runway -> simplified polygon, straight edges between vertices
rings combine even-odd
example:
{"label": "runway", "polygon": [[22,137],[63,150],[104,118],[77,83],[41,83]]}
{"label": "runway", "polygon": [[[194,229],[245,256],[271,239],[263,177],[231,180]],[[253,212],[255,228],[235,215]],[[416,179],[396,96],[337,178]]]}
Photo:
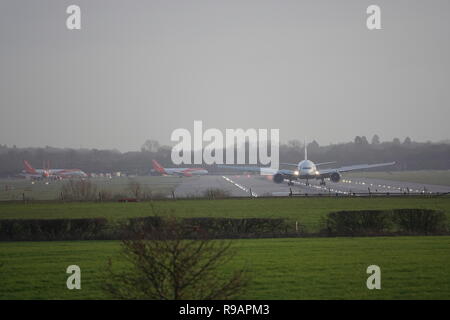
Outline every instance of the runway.
{"label": "runway", "polygon": [[444,186],[376,179],[360,178],[348,179],[344,177],[337,184],[328,180],[326,186],[320,186],[319,181],[311,180],[307,186],[305,181],[294,181],[292,186],[288,185],[287,181],[281,184],[274,183],[269,176],[245,175],[208,175],[196,177],[183,178],[175,190],[176,197],[196,197],[203,196],[208,189],[219,189],[226,190],[234,197],[250,197],[250,191],[253,197],[270,196],[288,196],[291,192],[295,195],[316,195],[320,194],[341,195],[350,195],[354,193],[381,193],[398,194],[409,193],[413,194],[422,193],[426,194],[433,193],[445,193],[450,192],[450,186]]}
{"label": "runway", "polygon": [[205,192],[209,189],[221,189],[230,192],[230,195],[234,197],[242,197],[249,196],[249,192],[239,188],[233,184],[229,182],[220,175],[207,175],[203,176],[198,176],[186,178],[180,178],[181,180],[180,184],[175,188],[175,193],[176,197],[199,197],[203,196]]}

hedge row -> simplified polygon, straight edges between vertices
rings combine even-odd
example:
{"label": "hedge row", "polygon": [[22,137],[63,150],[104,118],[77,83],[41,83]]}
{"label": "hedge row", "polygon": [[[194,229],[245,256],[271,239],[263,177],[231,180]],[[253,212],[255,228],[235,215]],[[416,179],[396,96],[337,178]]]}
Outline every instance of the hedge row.
{"label": "hedge row", "polygon": [[365,235],[364,236],[390,234],[415,235],[444,234],[448,231],[447,218],[444,212],[427,209],[397,209],[389,211],[372,210],[352,211],[345,211],[333,212],[328,215],[325,221],[326,226],[324,232],[330,235],[350,236]]}
{"label": "hedge row", "polygon": [[56,240],[85,240],[102,239],[99,235],[103,234],[108,224],[107,220],[103,218],[95,218],[93,219],[14,219],[0,220],[0,240],[31,241]]}
{"label": "hedge row", "polygon": [[[124,220],[120,223],[113,224],[102,218],[92,219],[19,219],[0,220],[0,241],[31,241],[74,240],[117,240],[143,234],[150,238],[152,232],[165,228],[166,219],[159,217],[144,217]],[[220,218],[189,218],[176,220],[183,229],[183,233],[189,238],[193,237],[198,233],[214,238],[220,238],[227,237],[232,238],[265,236],[269,234],[276,235],[287,233],[287,226],[283,219],[258,218],[242,219]]]}
{"label": "hedge row", "polygon": [[281,233],[287,233],[287,225],[284,219],[258,218],[233,219],[229,218],[190,218],[182,220],[186,225],[197,228],[210,235],[217,237],[237,236],[244,235],[255,235],[253,236]]}
{"label": "hedge row", "polygon": [[212,218],[208,217],[202,218],[188,218],[176,220],[164,219],[157,217],[146,217],[144,218],[135,218],[127,220],[127,222],[121,225],[120,232],[123,237],[130,237],[134,235],[144,235],[148,238],[152,238],[152,233],[156,233],[160,236],[166,227],[174,230],[173,222],[177,224],[176,230],[182,233],[183,236],[187,238],[203,237],[204,236],[212,238],[242,238],[267,236],[268,235],[286,234],[288,229],[284,219],[260,218],[245,218],[241,219],[235,218]]}
{"label": "hedge row", "polygon": [[[16,219],[0,220],[0,241],[34,241],[69,240],[118,240],[144,234],[148,238],[152,238],[152,233],[159,234],[167,225],[169,219],[159,217],[130,218],[119,223],[112,223],[103,218],[75,219]],[[383,235],[416,235],[445,234],[449,232],[445,212],[425,209],[398,209],[390,211],[367,210],[361,211],[347,211],[333,212],[327,215],[324,221],[324,228],[318,233],[308,235],[331,236],[360,236]],[[184,236],[191,238],[200,234],[215,238],[247,238],[270,237],[284,237],[306,235],[300,231],[295,231],[292,220],[289,224],[285,219],[259,218],[246,218],[242,219],[224,218],[187,218],[175,220]]]}

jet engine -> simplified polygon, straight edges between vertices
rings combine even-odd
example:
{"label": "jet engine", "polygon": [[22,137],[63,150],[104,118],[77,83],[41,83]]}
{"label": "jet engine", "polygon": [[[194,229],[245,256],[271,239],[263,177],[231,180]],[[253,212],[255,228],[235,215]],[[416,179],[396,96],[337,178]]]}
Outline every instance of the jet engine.
{"label": "jet engine", "polygon": [[341,176],[339,172],[334,172],[330,175],[330,179],[332,182],[336,182],[335,183],[340,181],[341,177]]}
{"label": "jet engine", "polygon": [[278,183],[282,183],[284,180],[284,178],[282,174],[278,173],[273,176],[273,180],[274,182],[280,184]]}

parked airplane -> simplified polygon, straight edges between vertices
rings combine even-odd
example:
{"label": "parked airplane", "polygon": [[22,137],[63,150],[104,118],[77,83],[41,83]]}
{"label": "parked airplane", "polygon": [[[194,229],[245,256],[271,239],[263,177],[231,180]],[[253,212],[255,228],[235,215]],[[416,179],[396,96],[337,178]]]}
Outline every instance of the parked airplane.
{"label": "parked airplane", "polygon": [[190,177],[194,175],[203,175],[208,174],[207,170],[203,168],[165,168],[160,165],[156,160],[152,160],[152,165],[154,170],[159,173],[163,175],[176,175],[181,176]]}
{"label": "parked airplane", "polygon": [[29,178],[39,179],[44,178],[55,178],[78,177],[87,177],[86,173],[79,169],[50,169],[47,162],[47,168],[41,169],[36,169],[32,167],[28,161],[24,160],[23,162],[24,164],[25,170],[22,171],[22,175]]}
{"label": "parked airplane", "polygon": [[307,159],[307,148],[305,142],[305,159],[296,164],[288,163],[281,163],[285,165],[296,166],[296,170],[282,169],[277,170],[275,169],[259,167],[240,167],[224,165],[220,165],[217,167],[224,168],[235,169],[243,171],[258,171],[263,175],[273,175],[273,181],[276,183],[281,183],[285,180],[289,180],[288,184],[291,185],[293,180],[306,179],[306,184],[309,185],[309,179],[314,179],[321,180],[320,185],[325,185],[325,179],[328,178],[333,182],[339,182],[341,179],[341,173],[350,171],[361,170],[378,167],[395,165],[395,162],[371,164],[362,164],[329,169],[318,169],[318,166],[333,163],[335,162],[318,163],[316,164],[312,161]]}

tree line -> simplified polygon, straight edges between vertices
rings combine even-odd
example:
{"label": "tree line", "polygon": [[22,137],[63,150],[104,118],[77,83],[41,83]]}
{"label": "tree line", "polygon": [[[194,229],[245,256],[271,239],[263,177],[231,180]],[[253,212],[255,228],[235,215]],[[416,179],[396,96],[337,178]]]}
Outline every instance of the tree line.
{"label": "tree line", "polygon": [[[164,166],[173,166],[171,159],[171,147],[162,145],[154,140],[147,140],[142,146],[140,151],[122,152],[115,150],[83,149],[57,148],[47,146],[42,148],[21,148],[14,146],[0,145],[0,176],[13,176],[23,171],[23,160],[28,160],[35,168],[42,168],[44,161],[50,161],[51,168],[77,168],[89,173],[122,172],[128,174],[144,175],[151,173],[151,160],[156,159]],[[308,143],[308,158],[316,162],[336,161],[337,167],[352,164],[396,161],[396,165],[390,170],[420,170],[425,169],[446,170],[450,169],[450,142],[416,142],[408,138],[402,140],[396,138],[391,141],[380,141],[379,135],[375,135],[369,140],[364,136],[357,136],[350,142],[321,146],[315,141]],[[287,163],[296,163],[304,158],[304,149],[303,143],[297,140],[291,140],[286,143],[280,145],[280,162]],[[213,173],[221,170],[213,166],[204,166]]]}

